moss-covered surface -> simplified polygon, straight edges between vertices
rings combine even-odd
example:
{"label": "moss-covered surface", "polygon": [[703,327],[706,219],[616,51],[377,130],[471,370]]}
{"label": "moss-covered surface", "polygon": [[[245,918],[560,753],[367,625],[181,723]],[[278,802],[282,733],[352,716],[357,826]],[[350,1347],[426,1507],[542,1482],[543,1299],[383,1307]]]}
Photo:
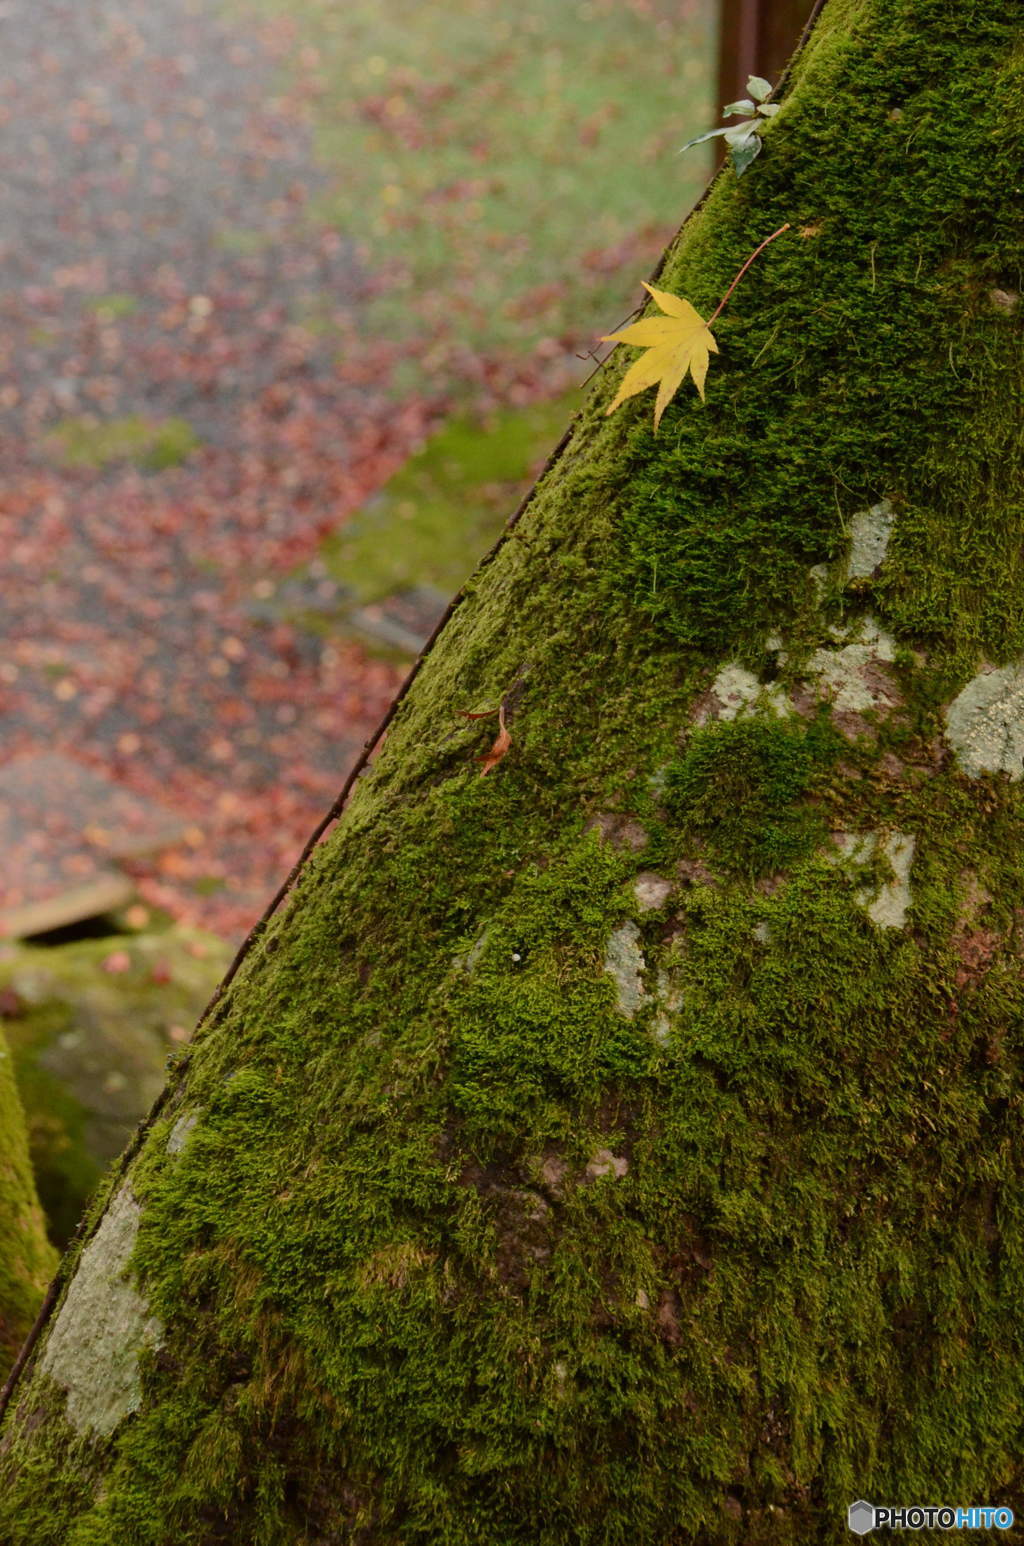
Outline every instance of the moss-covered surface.
{"label": "moss-covered surface", "polygon": [[[223,971],[230,953],[222,941],[199,931],[175,929],[166,932],[87,939],[52,946],[14,945],[0,962],[0,990],[5,990],[8,1012],[4,1025],[25,1110],[33,1170],[53,1241],[65,1246],[103,1172],[122,1149],[164,1084],[167,1053],[181,1047]],[[104,969],[113,957],[117,971]]]}
{"label": "moss-covered surface", "polygon": [[[724,177],[669,257],[662,282],[709,309],[755,243],[786,218],[798,229],[765,252],[723,318],[705,406],[681,393],[655,438],[645,400],[603,417],[619,366],[611,367],[517,531],[473,581],[346,812],[183,1061],[129,1176],[142,1213],[134,1271],[162,1345],[139,1350],[144,1402],[106,1444],[71,1430],[61,1389],[37,1372],[23,1380],[0,1442],[0,1531],[16,1546],[392,1543],[396,1546],[786,1546],[842,1540],[851,1499],[1014,1501],[1024,1480],[1024,1146],[1021,1142],[1024,910],[1022,782],[960,773],[944,738],[942,709],[980,666],[1021,651],[1020,269],[1021,49],[1016,15],[955,0],[830,0],[759,161],[740,183]],[[842,633],[869,605],[896,642],[863,659],[858,698],[821,708]],[[853,512],[888,496],[898,514],[878,576],[842,583],[845,531]],[[875,922],[865,901],[893,878],[885,847],[835,841],[866,833],[914,838],[910,909],[902,927]],[[786,700],[784,717],[716,709],[714,685],[733,656]],[[512,749],[485,778],[477,762],[495,726],[459,717],[506,698]],[[767,846],[730,798],[784,839]]]}
{"label": "moss-covered surface", "polygon": [[5,1377],[36,1316],[48,1282],[57,1264],[56,1253],[47,1242],[42,1213],[36,1194],[28,1154],[25,1122],[17,1091],[10,1054],[0,1030],[0,1382]]}

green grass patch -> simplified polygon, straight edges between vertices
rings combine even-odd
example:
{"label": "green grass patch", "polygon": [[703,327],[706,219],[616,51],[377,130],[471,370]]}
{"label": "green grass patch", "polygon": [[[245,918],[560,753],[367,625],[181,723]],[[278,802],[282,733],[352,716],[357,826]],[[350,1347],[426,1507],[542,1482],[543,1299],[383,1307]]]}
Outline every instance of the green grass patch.
{"label": "green grass patch", "polygon": [[548,402],[499,414],[486,426],[465,417],[452,420],[415,456],[342,532],[328,539],[323,555],[331,572],[365,602],[417,585],[430,584],[447,593],[457,590],[495,539],[580,401],[577,391]]}
{"label": "green grass patch", "polygon": [[156,471],[179,465],[201,444],[200,439],[187,421],[174,417],[159,421],[148,420],[138,414],[101,422],[90,415],[63,419],[48,436],[50,451],[66,467],[98,469],[118,462],[132,462],[147,470]]}

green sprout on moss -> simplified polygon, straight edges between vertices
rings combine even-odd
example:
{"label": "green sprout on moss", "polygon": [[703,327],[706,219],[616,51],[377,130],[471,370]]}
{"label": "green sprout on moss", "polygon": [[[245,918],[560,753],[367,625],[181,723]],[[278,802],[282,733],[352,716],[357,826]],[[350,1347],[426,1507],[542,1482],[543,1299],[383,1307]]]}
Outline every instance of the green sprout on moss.
{"label": "green sprout on moss", "polygon": [[692,139],[681,147],[681,151],[718,136],[723,136],[733,153],[733,166],[739,178],[762,150],[762,136],[767,122],[779,112],[779,104],[766,101],[773,89],[771,83],[763,78],[751,75],[747,82],[748,97],[729,104],[723,109],[723,117],[750,115],[740,123],[711,130]]}

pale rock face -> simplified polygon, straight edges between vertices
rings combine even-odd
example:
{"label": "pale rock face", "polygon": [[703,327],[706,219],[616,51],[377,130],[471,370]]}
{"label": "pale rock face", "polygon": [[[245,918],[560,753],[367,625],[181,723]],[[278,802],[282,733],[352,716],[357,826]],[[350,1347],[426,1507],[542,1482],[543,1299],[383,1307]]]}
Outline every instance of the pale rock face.
{"label": "pale rock face", "polygon": [[[892,869],[894,878],[874,891],[864,888],[857,892],[856,899],[865,909],[869,917],[880,927],[901,928],[905,925],[907,912],[911,901],[910,876],[916,840],[914,835],[895,832],[886,835],[881,841],[881,850]],[[880,835],[872,832],[864,834],[840,833],[832,834],[842,854],[856,863],[866,863],[878,849]]]}
{"label": "pale rock face", "polygon": [[642,976],[645,964],[644,957],[640,947],[640,934],[636,924],[630,921],[613,931],[608,941],[604,964],[605,969],[614,979],[617,992],[617,1006],[620,1012],[630,1019],[634,1018],[645,998]]}
{"label": "pale rock face", "polygon": [[895,520],[895,513],[891,504],[887,499],[869,509],[855,514],[850,523],[851,546],[846,568],[846,579],[870,576],[884,562]]}
{"label": "pale rock face", "polygon": [[108,1438],[128,1414],[138,1409],[142,1399],[139,1354],[162,1343],[163,1327],[127,1276],[127,1266],[136,1241],[141,1211],[127,1183],[115,1196],[95,1234],[83,1252],[63,1304],[51,1330],[40,1361],[39,1369],[67,1391],[67,1420],[79,1434],[93,1433]]}
{"label": "pale rock face", "polygon": [[945,711],[947,739],[960,769],[969,776],[976,777],[985,772],[1006,772],[1011,781],[1018,781],[1024,772],[1024,662],[997,668],[987,666],[966,685]]}

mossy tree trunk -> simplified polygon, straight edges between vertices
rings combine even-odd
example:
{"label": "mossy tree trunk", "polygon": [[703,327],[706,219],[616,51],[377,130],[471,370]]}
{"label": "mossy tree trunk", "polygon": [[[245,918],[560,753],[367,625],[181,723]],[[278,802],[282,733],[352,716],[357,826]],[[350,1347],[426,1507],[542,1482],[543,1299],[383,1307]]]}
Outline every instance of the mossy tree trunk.
{"label": "mossy tree trunk", "polygon": [[[761,157],[739,183],[728,169],[667,254],[660,282],[709,314],[752,248],[787,220],[722,314],[705,403],[683,390],[654,435],[649,399],[604,414],[626,361],[614,358],[516,529],[474,579],[403,703],[378,758],[172,1077],[165,1100],[65,1268],[69,1287],[15,1392],[0,1442],[0,1537],[15,1546],[393,1543],[397,1546],[597,1546],[840,1541],[850,1500],[1011,1503],[1023,1480],[1024,1145],[1021,1141],[1024,882],[1024,456],[1020,309],[1024,76],[1020,7],[988,0],[829,0],[787,88]],[[459,716],[506,702],[512,749],[481,777],[495,722]]]}
{"label": "mossy tree trunk", "polygon": [[0,1030],[0,1385],[5,1378],[35,1318],[56,1265],[56,1255],[47,1239],[29,1159],[25,1121],[14,1078],[12,1060],[3,1034]]}

